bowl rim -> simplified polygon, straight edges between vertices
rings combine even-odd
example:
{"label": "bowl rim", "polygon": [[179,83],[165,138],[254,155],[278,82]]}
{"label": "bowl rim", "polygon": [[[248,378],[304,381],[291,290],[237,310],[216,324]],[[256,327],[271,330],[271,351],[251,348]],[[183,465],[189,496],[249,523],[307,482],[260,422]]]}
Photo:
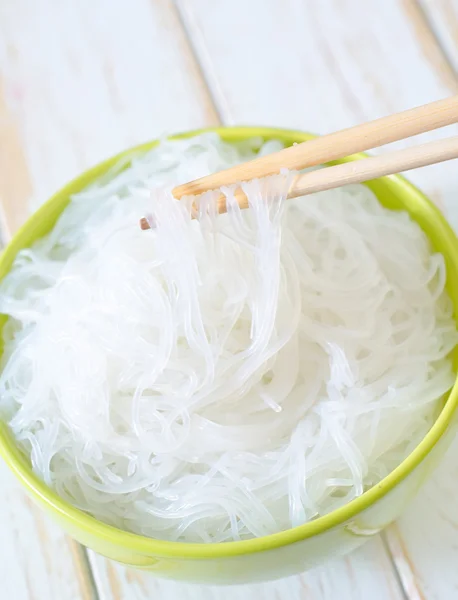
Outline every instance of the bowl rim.
{"label": "bowl rim", "polygon": [[[102,522],[82,511],[61,498],[33,473],[31,466],[16,446],[7,424],[0,421],[0,454],[29,494],[60,521],[65,523],[76,536],[82,532],[84,536],[140,554],[187,559],[218,559],[253,554],[289,545],[323,533],[345,522],[370,507],[406,478],[426,457],[451,425],[458,402],[458,383],[457,379],[438,417],[424,438],[402,462],[381,481],[358,497],[338,509],[307,523],[273,534],[248,540],[214,543],[190,543],[161,540],[127,532]],[[0,257],[0,271],[7,272],[18,251],[37,228],[36,224],[46,220],[54,220],[62,211],[70,196],[107,171],[121,159],[137,152],[145,151],[155,146],[160,140],[153,140],[125,150],[99,163],[72,180],[57,192],[36,211],[14,235]],[[447,252],[446,257],[454,271],[458,274],[458,245],[456,236],[440,211],[421,191],[400,175],[392,175],[383,179],[415,204],[420,204],[423,210],[433,221]],[[173,135],[168,139],[182,139],[208,132],[215,132],[228,142],[239,142],[250,138],[279,139],[288,143],[305,141],[315,138],[314,134],[288,129],[257,126],[236,126],[203,128]],[[336,162],[348,162],[364,158],[366,154],[358,153]]]}

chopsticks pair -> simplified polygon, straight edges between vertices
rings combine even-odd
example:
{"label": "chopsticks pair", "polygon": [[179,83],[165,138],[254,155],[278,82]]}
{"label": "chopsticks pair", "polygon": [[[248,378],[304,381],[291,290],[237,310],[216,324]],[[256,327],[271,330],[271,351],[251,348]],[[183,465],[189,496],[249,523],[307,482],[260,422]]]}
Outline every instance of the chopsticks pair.
{"label": "chopsticks pair", "polygon": [[[458,122],[458,95],[342,130],[295,145],[277,152],[175,187],[171,192],[177,200],[186,195],[199,195],[209,190],[215,190],[223,186],[279,173],[281,169],[298,170],[329,162],[359,152],[364,151],[453,124]],[[380,177],[458,158],[458,135],[448,138],[422,144],[418,146],[367,158],[297,175],[290,187],[287,197],[292,198],[334,188],[351,183],[360,183]],[[240,187],[234,194],[241,208],[248,207],[248,201]],[[226,212],[225,196],[221,194],[218,200],[218,213]],[[151,228],[146,218],[140,220],[141,229]]]}

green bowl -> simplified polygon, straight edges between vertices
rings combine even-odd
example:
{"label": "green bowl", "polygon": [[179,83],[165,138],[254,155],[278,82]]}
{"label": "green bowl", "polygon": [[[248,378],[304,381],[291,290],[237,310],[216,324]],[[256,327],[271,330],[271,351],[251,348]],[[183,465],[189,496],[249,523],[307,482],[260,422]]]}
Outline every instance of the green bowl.
{"label": "green bowl", "polygon": [[[455,432],[458,388],[455,382],[434,425],[418,446],[399,466],[377,485],[343,507],[313,521],[286,531],[252,540],[214,544],[188,544],[151,539],[126,532],[105,524],[70,505],[44,484],[32,471],[29,460],[20,452],[6,424],[0,422],[0,454],[32,498],[78,541],[99,553],[127,565],[148,570],[164,577],[202,583],[233,583],[261,581],[285,576],[300,572],[334,556],[343,554],[357,547],[399,516],[402,511],[435,466],[450,443]],[[447,270],[447,288],[458,315],[458,244],[455,235],[438,209],[416,188],[400,176],[389,176],[368,183],[383,205],[391,209],[407,210],[427,234],[434,248],[445,256]],[[0,279],[9,271],[18,252],[49,232],[68,203],[71,196],[105,173],[121,159],[155,146],[156,140],[115,156],[87,171],[67,185],[42,206],[16,234],[0,258]],[[311,134],[295,131],[257,127],[229,127],[207,130],[217,132],[229,143],[260,136],[265,140],[278,138],[287,146],[314,138]],[[347,162],[364,158],[361,153],[335,162]],[[203,131],[193,131],[176,137],[189,137]],[[0,328],[7,318],[0,316]]]}

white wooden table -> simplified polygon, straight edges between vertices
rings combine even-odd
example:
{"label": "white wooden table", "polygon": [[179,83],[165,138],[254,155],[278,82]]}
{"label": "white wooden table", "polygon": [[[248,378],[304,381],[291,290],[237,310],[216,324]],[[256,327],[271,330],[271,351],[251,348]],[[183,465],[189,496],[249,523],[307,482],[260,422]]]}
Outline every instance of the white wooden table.
{"label": "white wooden table", "polygon": [[[175,0],[0,0],[0,194],[3,239],[7,239],[32,210],[69,179],[96,162],[128,146],[168,133],[217,124],[260,124],[289,127],[323,133],[458,92],[458,0]],[[73,542],[28,501],[5,466],[0,464],[0,598],[18,600],[157,600],[194,598],[212,600],[261,598],[275,600],[324,599],[454,600],[458,595],[458,443],[420,495],[396,525],[352,555],[297,577],[264,585],[230,588],[195,587],[161,581],[112,563]],[[453,224],[458,227],[458,181],[456,164],[443,164],[416,172],[410,177],[441,205]]]}

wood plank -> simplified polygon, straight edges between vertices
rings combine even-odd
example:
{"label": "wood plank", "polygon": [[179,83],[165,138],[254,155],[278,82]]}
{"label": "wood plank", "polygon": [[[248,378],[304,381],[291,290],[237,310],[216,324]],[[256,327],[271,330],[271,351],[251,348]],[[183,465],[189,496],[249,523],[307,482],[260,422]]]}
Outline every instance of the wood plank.
{"label": "wood plank", "polygon": [[172,0],[134,0],[126,7],[122,2],[82,0],[76,3],[71,0],[34,2],[19,0],[0,4],[0,136],[2,183],[0,189],[8,228],[11,232],[23,221],[31,207],[36,207],[64,183],[89,166],[112,154],[132,145],[164,134],[217,123],[217,117],[211,100],[203,84],[198,66],[193,58],[180,25]]}
{"label": "wood plank", "polygon": [[[222,5],[211,0],[179,0],[178,4],[221,115],[225,123],[262,124],[304,129],[324,133],[431,101],[458,91],[458,83],[449,65],[437,48],[418,11],[414,0],[369,0],[359,3],[348,0],[285,0],[280,3],[275,0],[252,0],[249,13],[243,0],[238,0]],[[454,199],[458,190],[453,168],[448,164],[427,167],[408,176],[437,201],[448,206],[457,225],[458,217]],[[401,147],[458,132],[458,127],[454,126],[395,146]]]}
{"label": "wood plank", "polygon": [[189,585],[158,579],[151,575],[120,567],[94,554],[91,558],[97,578],[100,600],[171,600],[177,598],[181,600],[251,600],[258,597],[264,600],[348,600],[402,600],[404,597],[395,578],[386,576],[392,569],[380,538],[375,538],[347,558],[334,560],[323,566],[298,576],[262,584],[239,586],[211,586]]}
{"label": "wood plank", "polygon": [[458,597],[458,572],[456,567],[458,559],[458,466],[456,458],[458,453],[458,440],[456,440],[439,467],[395,527],[387,532],[388,543],[394,554],[398,552],[400,557],[400,565],[404,559],[410,564],[406,565],[407,577],[416,582],[418,596],[411,595],[415,598],[433,600],[451,600]]}
{"label": "wood plank", "polygon": [[[179,22],[179,17],[171,0],[131,0],[128,9],[124,3],[107,0],[74,2],[70,0],[31,2],[27,0],[0,3],[0,199],[3,221],[2,236],[6,238],[21,224],[32,209],[42,202],[64,183],[92,164],[131,145],[168,133],[218,123],[217,116]],[[68,538],[25,498],[4,464],[0,468],[0,524],[0,596],[17,600],[90,600],[97,597],[88,565],[86,551]]]}
{"label": "wood plank", "polygon": [[87,571],[84,559],[81,555],[82,549],[62,532],[61,528],[51,522],[23,493],[4,463],[0,463],[0,482],[2,490],[0,504],[0,582],[1,597],[22,600],[96,600],[97,595]]}
{"label": "wood plank", "polygon": [[418,0],[418,4],[429,24],[451,67],[458,74],[458,0]]}
{"label": "wood plank", "polygon": [[[10,116],[4,93],[0,82],[0,200],[0,217],[3,223],[9,222],[8,229],[14,231],[21,223],[23,216],[23,207],[32,193],[32,184],[22,148],[19,131],[14,121]],[[6,231],[1,232],[7,235]]]}

